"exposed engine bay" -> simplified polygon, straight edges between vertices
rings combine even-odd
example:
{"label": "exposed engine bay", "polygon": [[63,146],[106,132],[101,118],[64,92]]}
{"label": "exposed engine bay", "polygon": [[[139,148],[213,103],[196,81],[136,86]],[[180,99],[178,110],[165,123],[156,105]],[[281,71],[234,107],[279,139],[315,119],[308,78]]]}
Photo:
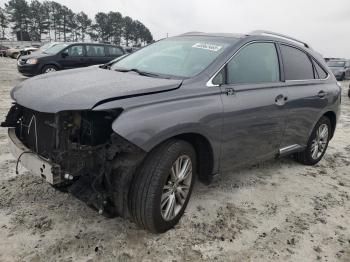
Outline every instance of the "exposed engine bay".
{"label": "exposed engine bay", "polygon": [[[127,200],[129,186],[137,167],[145,156],[145,152],[115,133],[111,127],[112,123],[120,114],[123,110],[119,109],[104,111],[66,111],[55,114],[51,113],[42,113],[14,104],[6,117],[6,121],[0,124],[4,127],[15,128],[16,137],[30,150],[22,153],[32,153],[52,163],[51,173],[54,178],[53,186],[66,190],[96,209],[102,214],[110,216],[119,215],[125,217],[129,216]],[[18,162],[22,161],[19,155]]]}

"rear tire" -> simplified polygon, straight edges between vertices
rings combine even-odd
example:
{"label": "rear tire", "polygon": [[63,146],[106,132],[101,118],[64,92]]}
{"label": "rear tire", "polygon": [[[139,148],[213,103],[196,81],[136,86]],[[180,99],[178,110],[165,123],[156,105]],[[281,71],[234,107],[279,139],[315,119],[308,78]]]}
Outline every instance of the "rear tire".
{"label": "rear tire", "polygon": [[314,128],[309,139],[306,149],[302,152],[295,154],[296,160],[301,163],[307,165],[314,165],[318,163],[323,157],[327,149],[329,141],[331,137],[331,123],[328,117],[323,116],[317,123]]}
{"label": "rear tire", "polygon": [[130,211],[134,220],[139,226],[148,230],[154,233],[162,233],[170,229],[176,225],[183,214],[189,200],[194,185],[196,170],[196,155],[192,146],[187,142],[180,140],[171,140],[159,146],[147,156],[134,178],[129,195],[129,203]]}

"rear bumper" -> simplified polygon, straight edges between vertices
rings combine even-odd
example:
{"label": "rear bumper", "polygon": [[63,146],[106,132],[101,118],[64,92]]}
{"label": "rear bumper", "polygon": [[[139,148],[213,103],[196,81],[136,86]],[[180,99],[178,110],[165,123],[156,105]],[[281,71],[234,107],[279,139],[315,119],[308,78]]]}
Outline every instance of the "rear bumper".
{"label": "rear bumper", "polygon": [[26,147],[18,138],[15,132],[15,128],[8,128],[9,143],[9,147],[10,151],[17,160],[20,156],[20,163],[25,167],[32,173],[43,178],[49,183],[53,185],[58,184],[62,182],[60,168],[59,166],[50,162],[50,161],[39,156]]}

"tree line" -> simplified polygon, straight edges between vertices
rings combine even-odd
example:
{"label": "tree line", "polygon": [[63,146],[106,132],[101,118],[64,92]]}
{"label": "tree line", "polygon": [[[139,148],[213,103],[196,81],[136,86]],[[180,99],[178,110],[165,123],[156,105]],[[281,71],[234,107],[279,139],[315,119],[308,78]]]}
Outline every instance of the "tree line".
{"label": "tree line", "polygon": [[24,33],[28,35],[32,41],[40,41],[44,39],[49,39],[53,41],[84,41],[88,38],[94,41],[109,42],[119,45],[123,40],[127,46],[130,45],[140,45],[152,42],[153,37],[149,29],[142,23],[127,16],[123,17],[121,13],[112,11],[108,13],[98,12],[92,20],[87,14],[83,12],[75,13],[69,8],[54,1],[46,1],[40,2],[37,0],[33,0],[29,3],[25,0],[9,0],[2,9],[0,6],[0,35],[5,39],[5,31],[9,28],[18,33],[22,34]]}

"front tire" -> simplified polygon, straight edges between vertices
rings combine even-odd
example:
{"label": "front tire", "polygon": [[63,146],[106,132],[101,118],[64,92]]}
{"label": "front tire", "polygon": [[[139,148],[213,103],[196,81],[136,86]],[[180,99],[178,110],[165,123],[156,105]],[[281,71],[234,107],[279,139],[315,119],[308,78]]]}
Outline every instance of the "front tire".
{"label": "front tire", "polygon": [[340,81],[344,81],[345,79],[345,73],[343,73],[340,79]]}
{"label": "front tire", "polygon": [[42,72],[44,74],[50,73],[58,71],[58,68],[56,66],[52,65],[47,65],[43,67]]}
{"label": "front tire", "polygon": [[196,169],[196,155],[192,146],[187,142],[180,140],[171,140],[159,146],[148,155],[138,171],[132,184],[129,197],[130,210],[135,222],[140,226],[154,233],[162,233],[170,229],[176,225],[182,216],[190,198],[195,179]]}
{"label": "front tire", "polygon": [[295,156],[297,161],[303,164],[308,165],[314,165],[318,163],[323,157],[325,153],[328,146],[329,141],[331,137],[331,124],[329,118],[323,116],[317,123],[312,132],[307,145],[306,149],[302,152],[296,154]]}

